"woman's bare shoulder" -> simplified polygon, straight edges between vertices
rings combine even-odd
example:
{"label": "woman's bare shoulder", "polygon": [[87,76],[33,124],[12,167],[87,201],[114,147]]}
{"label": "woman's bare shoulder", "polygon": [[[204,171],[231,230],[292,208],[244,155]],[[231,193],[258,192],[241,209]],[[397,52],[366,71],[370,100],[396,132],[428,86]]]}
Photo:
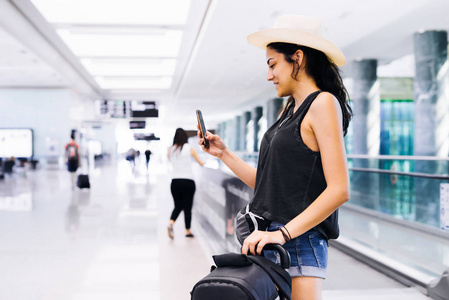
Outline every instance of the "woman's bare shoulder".
{"label": "woman's bare shoulder", "polygon": [[336,97],[332,94],[328,92],[321,92],[313,102],[311,105],[310,109],[313,115],[314,114],[318,114],[322,116],[324,114],[333,114],[340,113],[341,115],[341,110],[340,105]]}

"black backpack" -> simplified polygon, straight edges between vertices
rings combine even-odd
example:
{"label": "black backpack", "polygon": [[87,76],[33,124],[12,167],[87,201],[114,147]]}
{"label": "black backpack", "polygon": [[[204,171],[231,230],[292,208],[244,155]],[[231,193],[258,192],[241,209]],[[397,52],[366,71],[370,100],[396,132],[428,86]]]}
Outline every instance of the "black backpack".
{"label": "black backpack", "polygon": [[291,300],[291,277],[285,269],[288,269],[290,265],[290,257],[288,253],[281,245],[273,244],[264,246],[264,250],[275,250],[280,254],[281,260],[281,267],[268,259],[262,256],[231,253],[213,256],[216,266],[212,266],[209,274],[195,284],[191,292],[191,300],[241,300],[273,300],[277,299],[286,300]]}
{"label": "black backpack", "polygon": [[76,145],[72,144],[68,144],[67,149],[67,156],[68,160],[78,160],[79,158],[78,149]]}

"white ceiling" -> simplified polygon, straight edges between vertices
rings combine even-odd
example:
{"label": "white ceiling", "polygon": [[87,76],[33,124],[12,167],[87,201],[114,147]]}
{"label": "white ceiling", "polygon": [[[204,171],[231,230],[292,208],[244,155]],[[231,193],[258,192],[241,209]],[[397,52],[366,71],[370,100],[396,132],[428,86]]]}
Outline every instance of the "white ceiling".
{"label": "white ceiling", "polygon": [[[156,22],[158,13],[149,14],[154,22],[150,24],[118,24],[129,31],[145,28],[175,28],[183,30],[183,37],[177,59],[174,75],[169,89],[113,89],[101,89],[97,80],[86,69],[57,33],[55,29],[74,24],[50,24],[29,0],[0,0],[0,88],[29,88],[68,87],[94,99],[133,100],[145,100],[156,101],[160,109],[160,122],[165,125],[191,127],[195,126],[194,110],[198,108],[202,110],[207,123],[213,124],[233,117],[276,96],[273,87],[266,79],[265,53],[247,42],[245,37],[254,31],[271,27],[276,17],[283,14],[295,14],[310,15],[322,18],[325,24],[327,37],[343,50],[349,64],[342,68],[343,76],[350,76],[350,61],[361,58],[374,58],[379,60],[379,76],[404,76],[413,74],[413,34],[419,30],[449,29],[449,0],[338,0],[312,1],[298,0],[192,0],[191,5],[185,25],[167,25],[161,20]],[[131,0],[129,8],[141,20],[146,16],[135,4],[137,0]],[[95,23],[95,15],[99,16],[97,27],[102,24],[101,10],[93,12],[90,7],[91,23]],[[123,13],[127,23],[132,21],[133,13]],[[96,0],[81,1],[78,3],[91,3]],[[130,78],[136,82],[142,78]]]}

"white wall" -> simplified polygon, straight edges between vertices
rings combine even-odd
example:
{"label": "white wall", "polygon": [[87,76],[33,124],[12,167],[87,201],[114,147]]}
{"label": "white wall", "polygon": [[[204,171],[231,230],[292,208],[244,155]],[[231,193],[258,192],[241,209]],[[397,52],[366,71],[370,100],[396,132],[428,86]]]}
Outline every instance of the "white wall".
{"label": "white wall", "polygon": [[[70,132],[72,128],[76,128],[82,118],[93,115],[89,106],[87,104],[89,100],[82,97],[67,89],[0,89],[0,128],[32,128],[34,132],[34,156],[39,159],[47,156],[53,153],[49,149],[49,144],[53,142],[56,148],[55,154],[62,156],[64,152],[64,147],[66,143],[70,141]],[[79,120],[74,119],[73,116],[79,116]]]}
{"label": "white wall", "polygon": [[110,123],[108,123],[103,125],[101,129],[97,129],[96,135],[98,138],[102,143],[103,149],[103,153],[107,153],[111,155],[113,159],[115,159],[117,150],[117,142],[115,138],[115,128],[114,124]]}

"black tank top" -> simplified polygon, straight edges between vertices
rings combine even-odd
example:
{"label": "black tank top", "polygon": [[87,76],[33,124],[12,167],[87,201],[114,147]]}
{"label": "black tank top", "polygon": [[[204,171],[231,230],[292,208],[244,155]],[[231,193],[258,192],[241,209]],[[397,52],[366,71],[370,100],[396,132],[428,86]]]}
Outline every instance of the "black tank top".
{"label": "black tank top", "polygon": [[[253,213],[283,224],[287,223],[306,209],[324,190],[327,186],[323,171],[320,153],[312,150],[303,142],[300,131],[300,125],[311,105],[321,91],[317,91],[309,95],[300,106],[294,114],[294,104],[284,112],[280,119],[271,126],[264,135],[260,148],[254,195],[250,203],[250,208]],[[338,211],[335,211],[325,220],[314,228],[328,239],[337,238],[339,234],[338,219]]]}

